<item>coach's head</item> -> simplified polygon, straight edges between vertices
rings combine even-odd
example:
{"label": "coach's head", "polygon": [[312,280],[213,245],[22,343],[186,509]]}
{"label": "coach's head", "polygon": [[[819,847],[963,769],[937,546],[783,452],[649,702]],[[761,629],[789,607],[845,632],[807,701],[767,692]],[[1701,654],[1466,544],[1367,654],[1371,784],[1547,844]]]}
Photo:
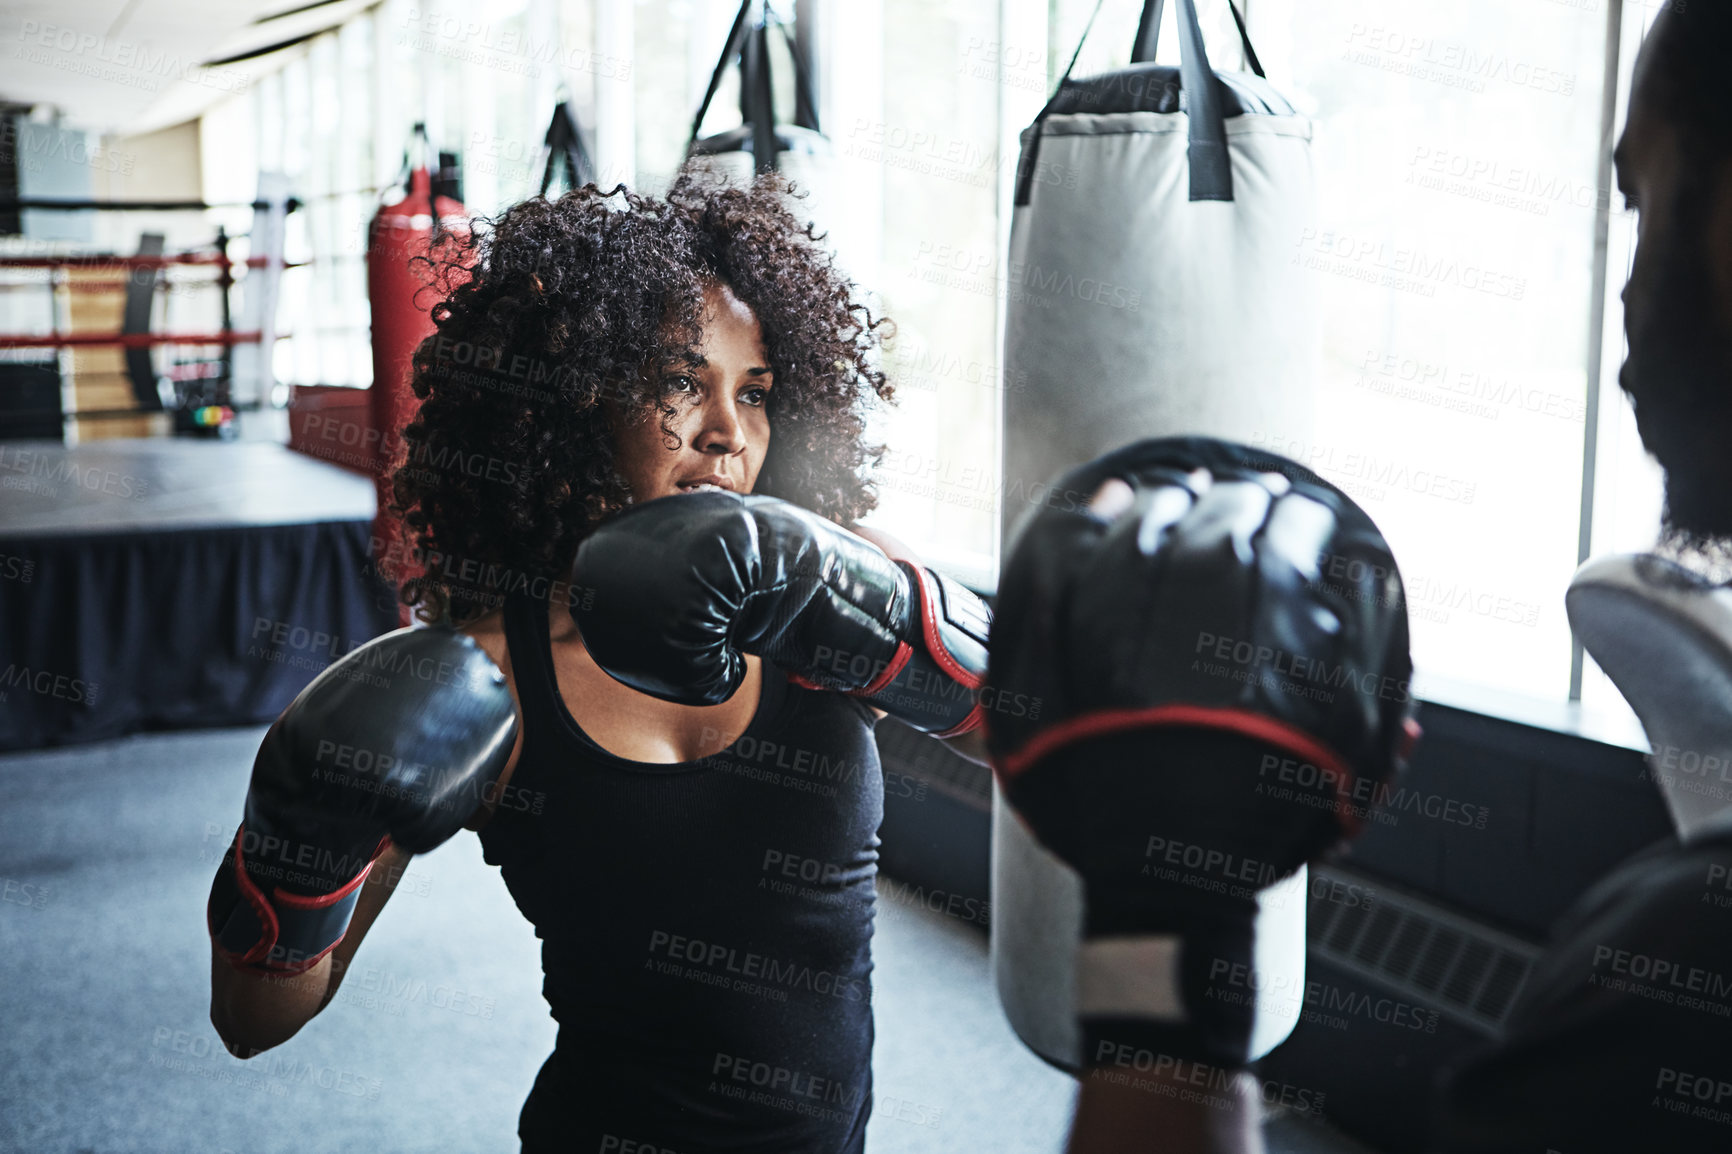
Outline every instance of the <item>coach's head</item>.
{"label": "coach's head", "polygon": [[1642,442],[1666,471],[1666,528],[1690,543],[1732,536],[1732,103],[1725,99],[1724,81],[1732,68],[1732,7],[1721,0],[1673,0],[1659,15],[1638,56],[1625,130],[1615,152],[1619,188],[1639,215],[1636,255],[1624,295],[1628,355],[1619,380],[1633,401]]}

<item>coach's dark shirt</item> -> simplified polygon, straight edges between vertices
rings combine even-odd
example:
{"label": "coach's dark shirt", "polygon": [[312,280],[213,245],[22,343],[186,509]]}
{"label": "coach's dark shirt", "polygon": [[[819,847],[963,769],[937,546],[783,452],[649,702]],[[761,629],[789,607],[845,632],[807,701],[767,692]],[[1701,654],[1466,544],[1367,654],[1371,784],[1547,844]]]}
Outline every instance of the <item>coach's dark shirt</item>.
{"label": "coach's dark shirt", "polygon": [[486,861],[498,866],[516,902],[543,941],[544,994],[559,1025],[557,1047],[539,1075],[519,1121],[525,1151],[620,1149],[627,1142],[680,1154],[726,1150],[831,1154],[859,1148],[871,1106],[871,947],[883,785],[870,712],[853,697],[799,688],[766,663],[759,707],[744,735],[715,757],[678,764],[639,763],[610,755],[581,731],[557,693],[544,604],[515,598],[504,609],[525,740],[514,775],[481,836]]}
{"label": "coach's dark shirt", "polygon": [[1464,1069],[1446,1086],[1440,1103],[1437,1151],[1512,1154],[1687,1154],[1732,1151],[1732,833],[1721,832],[1685,847],[1669,840],[1632,858],[1588,892],[1560,926],[1555,945],[1541,960],[1511,1015],[1508,1041]]}

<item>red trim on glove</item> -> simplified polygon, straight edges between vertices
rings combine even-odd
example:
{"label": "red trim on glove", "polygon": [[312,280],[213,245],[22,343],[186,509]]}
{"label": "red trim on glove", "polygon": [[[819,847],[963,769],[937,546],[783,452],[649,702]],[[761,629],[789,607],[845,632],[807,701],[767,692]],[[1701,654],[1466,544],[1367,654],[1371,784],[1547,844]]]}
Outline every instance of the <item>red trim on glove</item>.
{"label": "red trim on glove", "polygon": [[1152,727],[1184,726],[1222,730],[1253,738],[1307,759],[1323,771],[1334,774],[1338,796],[1335,813],[1349,837],[1357,834],[1363,823],[1352,811],[1353,784],[1357,778],[1342,757],[1309,733],[1265,715],[1240,709],[1180,704],[1172,704],[1145,708],[1106,710],[1076,717],[1038,734],[1024,746],[997,763],[998,774],[1008,781],[1068,744],[1093,737]]}
{"label": "red trim on glove", "polygon": [[280,923],[268,897],[256,885],[245,870],[243,856],[244,822],[237,828],[234,863],[238,888],[242,896],[253,908],[261,924],[261,939],[243,954],[230,957],[233,962],[250,966],[260,963],[275,945],[280,932]]}
{"label": "red trim on glove", "polygon": [[288,906],[299,909],[322,909],[337,903],[362,884],[370,873],[372,860],[367,864],[355,878],[338,890],[326,895],[315,895],[311,896],[288,893],[277,887],[273,889],[273,898]]}
{"label": "red trim on glove", "polygon": [[[321,909],[336,904],[363,884],[369,876],[373,863],[393,845],[387,834],[382,837],[365,866],[356,877],[337,891],[327,895],[306,896],[288,893],[275,886],[273,890],[273,899],[293,908],[302,909]],[[264,967],[275,973],[296,974],[307,972],[334,950],[347,937],[346,928],[332,943],[319,953],[293,963],[265,962]],[[274,948],[277,935],[273,934],[272,943]]]}
{"label": "red trim on glove", "polygon": [[981,688],[983,677],[973,673],[958,663],[943,644],[936,616],[936,600],[925,568],[908,561],[908,568],[914,575],[919,594],[922,631],[928,653],[945,672],[960,684],[971,690]]}
{"label": "red trim on glove", "polygon": [[947,739],[963,735],[978,729],[983,725],[985,714],[981,703],[977,701],[967,716],[956,726],[942,732],[934,733],[930,735],[939,739]]}
{"label": "red trim on glove", "polygon": [[900,673],[912,658],[913,650],[907,643],[899,641],[894,655],[883,671],[866,686],[849,692],[857,696],[871,697],[883,691]]}
{"label": "red trim on glove", "polygon": [[[844,691],[852,695],[866,697],[874,696],[888,686],[900,673],[912,658],[913,650],[906,643],[898,642],[897,650],[883,671],[866,686],[856,689]],[[786,676],[789,682],[802,688],[818,691],[830,691],[832,687],[818,684],[798,674],[789,672]]]}
{"label": "red trim on glove", "polygon": [[[381,838],[367,864],[353,880],[332,894],[310,896],[288,893],[275,886],[268,897],[253,881],[245,869],[242,848],[244,841],[244,822],[237,830],[235,846],[235,866],[237,887],[242,897],[253,909],[261,925],[261,935],[258,941],[244,953],[234,954],[218,946],[219,951],[232,966],[269,974],[298,974],[309,970],[339,945],[346,935],[342,934],[320,953],[292,964],[274,963],[267,959],[281,937],[281,924],[272,902],[279,901],[289,907],[301,909],[320,909],[336,904],[365,882],[375,861],[393,846],[388,834]],[[207,925],[214,940],[217,930],[210,925],[207,910]]]}

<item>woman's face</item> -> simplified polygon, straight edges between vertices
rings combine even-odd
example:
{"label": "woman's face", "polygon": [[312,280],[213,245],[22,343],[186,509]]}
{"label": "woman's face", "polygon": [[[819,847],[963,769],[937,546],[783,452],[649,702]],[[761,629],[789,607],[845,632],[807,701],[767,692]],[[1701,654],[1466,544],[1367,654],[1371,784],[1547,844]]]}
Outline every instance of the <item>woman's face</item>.
{"label": "woman's face", "polygon": [[771,441],[767,403],[773,380],[761,330],[754,313],[724,284],[712,284],[705,289],[701,336],[694,361],[659,368],[667,402],[677,410],[667,425],[681,439],[679,448],[670,449],[660,428],[660,415],[652,406],[632,414],[614,412],[612,424],[616,447],[616,467],[631,489],[635,504],[710,484],[738,493],[751,493]]}

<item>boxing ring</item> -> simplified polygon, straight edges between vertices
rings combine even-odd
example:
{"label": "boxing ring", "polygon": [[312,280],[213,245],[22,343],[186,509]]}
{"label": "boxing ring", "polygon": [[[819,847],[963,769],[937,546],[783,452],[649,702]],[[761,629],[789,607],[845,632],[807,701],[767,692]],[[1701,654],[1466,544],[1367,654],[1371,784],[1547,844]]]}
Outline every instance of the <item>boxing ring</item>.
{"label": "boxing ring", "polygon": [[271,721],[328,662],[398,623],[392,594],[370,567],[369,536],[376,503],[371,481],[273,442],[158,439],[96,441],[75,446],[29,441],[0,441],[0,751],[106,739],[150,729],[236,725]]}

